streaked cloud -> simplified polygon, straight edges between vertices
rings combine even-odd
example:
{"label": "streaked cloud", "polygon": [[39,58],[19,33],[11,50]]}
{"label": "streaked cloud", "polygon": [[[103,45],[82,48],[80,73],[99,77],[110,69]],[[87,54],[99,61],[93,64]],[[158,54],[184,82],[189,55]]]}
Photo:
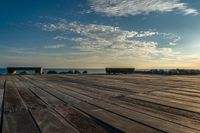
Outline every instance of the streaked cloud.
{"label": "streaked cloud", "polygon": [[130,16],[128,15],[134,16],[140,14],[148,14],[152,12],[162,12],[160,13],[167,12],[178,11],[182,13],[184,15],[198,15],[199,13],[196,9],[189,7],[187,3],[183,2],[180,0],[89,0],[90,6],[92,10],[96,12],[105,14],[108,16]]}
{"label": "streaked cloud", "polygon": [[[159,46],[159,42],[152,40],[145,39],[150,37],[150,38],[155,36],[161,39],[165,39],[168,37],[169,42],[168,46],[172,43],[176,43],[179,41],[171,37],[173,34],[161,33],[153,31],[134,31],[124,30],[118,27],[96,24],[83,24],[76,22],[58,22],[54,23],[46,24],[42,25],[42,29],[45,31],[54,32],[60,32],[61,34],[52,38],[60,41],[61,40],[71,41],[77,44],[77,45],[71,47],[72,49],[76,49],[83,52],[95,52],[97,57],[98,54],[102,55],[103,54],[109,57],[113,57],[117,59],[127,58],[152,58],[155,56],[163,57],[167,56],[171,56],[178,53],[173,51],[170,47],[164,47]],[[75,37],[69,38],[66,34],[74,34]]]}
{"label": "streaked cloud", "polygon": [[183,39],[179,36],[171,33],[161,33],[165,39],[170,40],[171,40],[169,43],[169,45],[174,46],[178,44],[176,43],[178,43]]}
{"label": "streaked cloud", "polygon": [[63,44],[58,44],[54,45],[47,45],[43,47],[46,49],[55,49],[64,48],[66,46]]}

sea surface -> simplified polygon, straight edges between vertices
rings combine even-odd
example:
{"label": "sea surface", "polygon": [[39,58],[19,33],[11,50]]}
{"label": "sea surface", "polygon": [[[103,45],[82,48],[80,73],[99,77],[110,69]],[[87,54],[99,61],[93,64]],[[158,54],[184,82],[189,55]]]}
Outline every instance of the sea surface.
{"label": "sea surface", "polygon": [[0,68],[0,74],[7,74],[7,72],[6,68]]}
{"label": "sea surface", "polygon": [[[45,75],[46,74],[47,74],[48,71],[56,71],[57,73],[64,72],[73,71],[77,70],[82,73],[83,71],[87,71],[89,75],[90,74],[105,74],[105,69],[96,69],[82,68],[78,69],[80,68],[58,68],[60,69],[56,68],[44,68],[43,70]],[[7,69],[5,68],[0,68],[0,74],[7,74]],[[25,73],[34,74],[34,71],[25,71],[27,72]],[[17,75],[18,74],[20,73],[24,71],[17,71]]]}

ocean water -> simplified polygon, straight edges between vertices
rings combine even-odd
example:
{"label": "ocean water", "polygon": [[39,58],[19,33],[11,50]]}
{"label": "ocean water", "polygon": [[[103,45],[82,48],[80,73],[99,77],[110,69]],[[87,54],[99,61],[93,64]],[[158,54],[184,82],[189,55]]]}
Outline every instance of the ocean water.
{"label": "ocean water", "polygon": [[[75,69],[69,68],[59,68],[61,69],[55,68],[44,68],[43,70],[45,75],[46,74],[47,74],[48,71],[56,71],[57,73],[64,72],[72,71],[77,70],[82,73],[83,71],[87,71],[89,75],[90,74],[105,74],[105,72],[106,74],[105,69],[92,69],[84,68],[86,69],[82,68],[80,69],[76,68],[78,69],[73,68]],[[0,74],[7,74],[7,69],[5,68],[0,68]],[[34,71],[26,71],[26,73],[33,74],[34,74]],[[17,71],[17,74],[21,73],[22,72],[23,72],[23,70],[21,71]]]}
{"label": "ocean water", "polygon": [[0,74],[7,74],[7,72],[6,68],[0,68]]}

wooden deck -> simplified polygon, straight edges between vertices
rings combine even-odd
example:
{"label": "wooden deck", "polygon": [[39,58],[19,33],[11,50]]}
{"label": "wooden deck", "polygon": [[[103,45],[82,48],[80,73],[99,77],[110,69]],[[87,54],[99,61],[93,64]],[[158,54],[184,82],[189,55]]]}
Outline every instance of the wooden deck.
{"label": "wooden deck", "polygon": [[168,76],[146,75],[43,75],[41,76],[0,76],[0,98],[1,112],[0,114],[1,120],[0,124],[2,133],[89,133],[104,133],[108,132],[113,133],[117,132],[140,133],[158,133],[162,132],[181,133],[187,132],[190,133],[200,133],[200,76]]}

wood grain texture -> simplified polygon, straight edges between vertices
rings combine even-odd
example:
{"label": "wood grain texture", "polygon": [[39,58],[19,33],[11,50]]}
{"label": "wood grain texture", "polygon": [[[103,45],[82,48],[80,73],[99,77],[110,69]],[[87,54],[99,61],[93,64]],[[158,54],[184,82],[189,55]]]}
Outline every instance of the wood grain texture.
{"label": "wood grain texture", "polygon": [[32,118],[28,110],[16,88],[11,80],[7,80],[6,83],[4,105],[4,112],[3,123],[2,132],[5,133],[28,133],[26,132],[33,133],[39,133],[39,129],[38,129],[36,124]]}
{"label": "wood grain texture", "polygon": [[16,86],[18,89],[18,90],[24,101],[38,125],[42,133],[63,133],[67,132],[74,133],[78,133],[78,131],[66,121],[58,114],[53,110],[47,106],[44,102],[31,92],[28,88],[29,88],[28,84],[22,84],[22,81],[20,84],[20,80],[16,80],[18,81],[15,81]]}
{"label": "wood grain texture", "polygon": [[4,95],[4,91],[5,85],[4,87],[5,83],[5,78],[2,76],[0,76],[0,124],[2,127],[3,121],[3,114],[2,116],[3,112],[3,101]]}
{"label": "wood grain texture", "polygon": [[[119,133],[123,132],[132,133],[159,133],[163,132],[178,133],[200,133],[200,76],[170,76],[148,75],[133,74],[131,75],[34,75],[12,76],[0,76],[0,104],[3,107],[1,111],[3,115],[1,131],[4,133],[23,133],[27,132],[34,133],[63,133],[67,132],[72,133]],[[3,86],[6,79],[6,87]]]}

